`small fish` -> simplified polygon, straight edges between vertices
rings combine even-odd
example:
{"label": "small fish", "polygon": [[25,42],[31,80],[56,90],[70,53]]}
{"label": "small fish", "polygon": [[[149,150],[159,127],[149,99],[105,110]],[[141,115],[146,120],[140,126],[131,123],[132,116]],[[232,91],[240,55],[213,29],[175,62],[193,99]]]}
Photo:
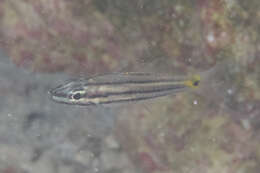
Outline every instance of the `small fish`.
{"label": "small fish", "polygon": [[127,102],[143,100],[175,94],[180,92],[185,91],[190,88],[197,88],[200,82],[200,75],[195,75],[189,78],[187,77],[173,77],[164,75],[147,73],[138,73],[130,72],[128,73],[108,74],[94,77],[87,79],[70,80],[66,83],[59,86],[49,91],[52,100],[56,101],[56,102],[74,105],[93,105],[106,104]]}

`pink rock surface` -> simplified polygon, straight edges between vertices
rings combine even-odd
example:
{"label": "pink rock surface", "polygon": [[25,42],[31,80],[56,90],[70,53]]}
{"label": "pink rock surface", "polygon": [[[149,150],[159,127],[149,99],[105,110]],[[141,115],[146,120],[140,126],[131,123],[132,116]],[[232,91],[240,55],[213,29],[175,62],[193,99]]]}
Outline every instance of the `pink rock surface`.
{"label": "pink rock surface", "polygon": [[259,132],[260,122],[259,116],[260,112],[259,56],[260,46],[259,38],[260,4],[258,0],[246,1],[208,0],[200,0],[195,2],[187,1],[141,1],[137,0],[129,1],[99,1],[95,0],[77,1],[55,0],[0,0],[0,44],[8,54],[15,64],[35,71],[54,72],[60,71],[78,74],[83,73],[89,74],[116,71],[125,67],[132,69],[144,62],[145,67],[139,68],[140,72],[152,63],[151,72],[163,71],[168,74],[173,74],[177,72],[182,74],[214,68],[217,63],[222,61],[226,62],[225,67],[218,70],[205,81],[199,91],[179,95],[175,97],[167,97],[143,104],[130,104],[118,112],[118,120],[115,128],[115,132],[123,148],[138,168],[150,173],[170,173],[174,172],[183,173],[189,172],[196,173],[221,172],[246,172],[255,173],[259,172],[260,158]]}
{"label": "pink rock surface", "polygon": [[0,35],[1,44],[7,51],[15,64],[37,71],[43,71],[50,72],[55,71],[80,72],[88,72],[92,73],[108,71],[116,68],[123,57],[125,61],[131,61],[122,52],[122,44],[117,37],[113,26],[106,18],[106,17],[94,9],[93,5],[88,1],[72,2],[60,0],[37,1],[29,0],[16,1],[10,0],[2,0],[0,5],[1,17],[1,37]]}

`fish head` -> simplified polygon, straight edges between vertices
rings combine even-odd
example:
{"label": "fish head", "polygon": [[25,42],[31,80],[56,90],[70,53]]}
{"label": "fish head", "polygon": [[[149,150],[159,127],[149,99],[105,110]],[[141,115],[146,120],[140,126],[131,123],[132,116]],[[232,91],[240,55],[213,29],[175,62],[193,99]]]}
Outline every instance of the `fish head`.
{"label": "fish head", "polygon": [[50,90],[49,93],[50,96],[53,101],[60,103],[70,104],[75,105],[73,104],[82,105],[89,105],[94,104],[90,102],[86,102],[85,96],[86,96],[87,91],[87,87],[85,82],[78,80],[71,80]]}

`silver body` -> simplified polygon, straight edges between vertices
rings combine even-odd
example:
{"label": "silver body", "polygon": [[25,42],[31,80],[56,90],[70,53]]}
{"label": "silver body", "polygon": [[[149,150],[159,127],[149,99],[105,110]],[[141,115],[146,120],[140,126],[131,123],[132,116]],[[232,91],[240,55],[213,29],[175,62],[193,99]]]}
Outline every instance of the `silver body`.
{"label": "silver body", "polygon": [[177,93],[183,91],[188,88],[191,88],[187,84],[188,79],[181,77],[176,78],[163,75],[156,75],[148,73],[121,73],[117,74],[110,74],[93,77],[88,79],[84,79],[72,80],[64,84],[57,87],[50,91],[51,97],[54,101],[67,104],[86,105],[106,104],[127,102],[131,101],[135,101],[149,99],[159,97]]}

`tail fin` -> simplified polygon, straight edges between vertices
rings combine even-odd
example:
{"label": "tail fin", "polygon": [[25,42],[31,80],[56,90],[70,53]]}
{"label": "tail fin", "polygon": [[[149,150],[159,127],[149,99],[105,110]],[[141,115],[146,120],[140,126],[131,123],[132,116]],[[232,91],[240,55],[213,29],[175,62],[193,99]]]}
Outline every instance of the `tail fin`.
{"label": "tail fin", "polygon": [[237,66],[236,62],[232,62],[232,61],[227,60],[216,64],[215,66],[210,69],[206,71],[200,72],[199,74],[201,78],[199,87],[198,88],[195,92],[202,97],[207,100],[209,104],[213,104],[217,107],[219,106],[223,107],[226,102],[228,97],[229,97],[228,93],[229,89],[234,87],[234,80],[236,80],[238,76],[237,75]]}
{"label": "tail fin", "polygon": [[201,78],[200,75],[193,75],[190,80],[188,80],[184,82],[186,86],[190,87],[191,88],[198,88]]}

